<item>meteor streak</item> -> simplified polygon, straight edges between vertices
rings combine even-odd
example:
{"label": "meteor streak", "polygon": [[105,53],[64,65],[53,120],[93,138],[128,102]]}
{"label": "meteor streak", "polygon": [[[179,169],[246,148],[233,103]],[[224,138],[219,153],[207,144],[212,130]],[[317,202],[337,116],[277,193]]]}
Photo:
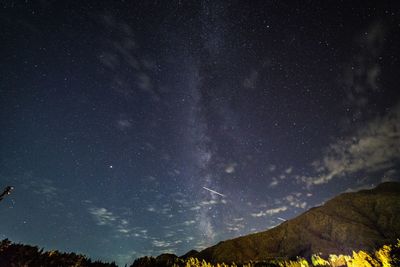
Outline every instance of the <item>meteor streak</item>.
{"label": "meteor streak", "polygon": [[224,197],[226,196],[218,192],[213,190],[206,187],[201,187],[204,189],[211,192],[212,193],[219,195],[223,197]]}

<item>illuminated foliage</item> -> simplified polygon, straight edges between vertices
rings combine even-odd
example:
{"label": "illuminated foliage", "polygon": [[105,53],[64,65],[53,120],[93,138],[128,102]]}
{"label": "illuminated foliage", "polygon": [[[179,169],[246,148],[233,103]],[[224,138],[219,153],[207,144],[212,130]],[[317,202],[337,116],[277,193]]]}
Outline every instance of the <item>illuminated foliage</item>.
{"label": "illuminated foliage", "polygon": [[305,258],[300,258],[295,261],[289,260],[272,260],[268,262],[252,262],[244,264],[238,264],[234,263],[228,264],[223,263],[211,264],[203,260],[201,261],[195,258],[190,258],[184,261],[184,265],[176,264],[173,267],[310,267],[314,266],[325,267],[393,267],[400,266],[400,241],[399,239],[396,245],[385,245],[372,254],[370,254],[364,251],[353,252],[352,256],[346,255],[330,255],[328,259],[324,259],[318,255],[312,255],[310,264]]}
{"label": "illuminated foliage", "polygon": [[319,256],[317,255],[313,255],[311,258],[312,265],[315,266],[330,266],[329,262],[326,260],[325,260]]}
{"label": "illuminated foliage", "polygon": [[385,245],[375,253],[376,258],[379,260],[382,265],[382,267],[391,267],[391,257],[390,253],[391,251],[391,247],[387,245]]}
{"label": "illuminated foliage", "polygon": [[343,255],[330,255],[329,258],[329,262],[331,267],[336,267],[347,266],[347,263],[351,261],[351,256]]}
{"label": "illuminated foliage", "polygon": [[358,253],[353,251],[353,255],[352,260],[347,263],[347,266],[350,267],[377,267],[381,266],[380,264],[367,253],[363,251],[359,251]]}

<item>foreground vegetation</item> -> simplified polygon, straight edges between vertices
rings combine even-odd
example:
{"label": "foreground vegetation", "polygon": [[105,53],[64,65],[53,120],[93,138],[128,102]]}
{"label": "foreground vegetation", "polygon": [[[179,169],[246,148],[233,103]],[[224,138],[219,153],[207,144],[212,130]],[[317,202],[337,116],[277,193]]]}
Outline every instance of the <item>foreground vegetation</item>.
{"label": "foreground vegetation", "polygon": [[[171,258],[167,257],[167,259],[160,261],[152,257],[144,257],[135,261],[131,266],[136,267],[164,267],[168,266],[177,267],[310,267],[314,266],[325,267],[396,267],[400,266],[400,239],[397,244],[389,245],[385,245],[373,253],[368,253],[364,251],[353,252],[352,256],[346,255],[331,255],[327,258],[323,258],[317,255],[312,256],[311,259],[298,258],[297,260],[275,260],[260,262],[252,262],[244,264],[238,264],[232,263],[228,264],[222,263],[213,264],[192,257],[185,260],[177,257]],[[57,251],[47,251],[45,252],[37,247],[11,243],[7,238],[0,243],[0,266],[18,267],[23,266],[29,267],[42,266],[95,267],[118,267],[113,263],[104,263],[97,261],[93,262],[85,256],[72,253],[64,253]]]}
{"label": "foreground vegetation", "polygon": [[168,266],[177,267],[310,267],[314,266],[323,267],[400,267],[400,240],[398,240],[397,244],[391,245],[385,245],[373,253],[368,253],[364,251],[353,252],[352,256],[346,255],[331,255],[325,259],[317,255],[313,255],[309,261],[303,258],[299,258],[296,260],[273,260],[261,262],[252,262],[244,264],[240,264],[232,263],[228,264],[222,263],[213,264],[209,263],[204,260],[200,260],[192,257],[186,260],[175,258],[173,260],[163,261],[159,261],[155,258],[149,257],[141,258],[140,261],[136,261],[130,266],[133,267]]}
{"label": "foreground vegetation", "polygon": [[53,266],[84,267],[118,267],[113,263],[103,263],[99,261],[93,262],[85,256],[73,253],[64,253],[57,251],[47,251],[45,252],[37,247],[13,243],[7,239],[3,239],[0,244],[0,267],[20,267]]}

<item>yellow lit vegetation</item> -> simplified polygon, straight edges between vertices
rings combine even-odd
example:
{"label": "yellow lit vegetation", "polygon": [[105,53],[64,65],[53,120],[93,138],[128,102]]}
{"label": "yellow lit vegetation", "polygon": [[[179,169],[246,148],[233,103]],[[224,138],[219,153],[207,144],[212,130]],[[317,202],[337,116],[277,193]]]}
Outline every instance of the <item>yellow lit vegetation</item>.
{"label": "yellow lit vegetation", "polygon": [[346,255],[330,255],[326,260],[318,255],[312,255],[310,262],[303,258],[300,258],[296,260],[274,260],[266,262],[252,262],[245,264],[237,264],[233,263],[229,264],[222,263],[212,264],[205,261],[194,258],[190,258],[185,261],[180,260],[173,265],[173,267],[310,267],[314,266],[323,267],[396,267],[400,266],[400,240],[398,240],[396,245],[385,245],[374,253],[370,254],[364,251],[355,252],[354,250],[352,256]]}

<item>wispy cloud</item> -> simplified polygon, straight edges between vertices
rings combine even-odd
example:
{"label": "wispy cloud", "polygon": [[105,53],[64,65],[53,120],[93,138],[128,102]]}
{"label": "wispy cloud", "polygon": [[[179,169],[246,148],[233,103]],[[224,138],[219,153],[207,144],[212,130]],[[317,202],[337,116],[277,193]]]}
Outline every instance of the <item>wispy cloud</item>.
{"label": "wispy cloud", "polygon": [[93,207],[88,209],[90,210],[89,211],[93,216],[96,220],[98,225],[113,225],[117,219],[117,218],[113,213],[109,211],[105,208],[101,208]]}
{"label": "wispy cloud", "polygon": [[183,224],[186,226],[192,225],[196,223],[196,221],[194,220],[187,220],[186,222],[185,220]]}
{"label": "wispy cloud", "polygon": [[305,209],[307,206],[307,202],[304,201],[300,199],[301,193],[294,193],[296,194],[292,194],[285,197],[285,200],[290,206],[298,208]]}
{"label": "wispy cloud", "polygon": [[111,211],[102,207],[98,207],[92,206],[88,208],[89,212],[95,220],[97,225],[102,226],[108,226],[120,236],[129,237],[131,236],[147,238],[147,230],[137,227],[131,228],[128,220],[120,217],[115,214]]}
{"label": "wispy cloud", "polygon": [[227,227],[226,230],[228,230],[230,232],[237,232],[245,228],[245,225],[244,218],[235,218],[232,223],[226,223]]}
{"label": "wispy cloud", "polygon": [[156,247],[164,247],[162,248],[170,247],[171,245],[171,243],[166,241],[155,240],[151,243]]}
{"label": "wispy cloud", "polygon": [[259,74],[256,70],[252,70],[248,77],[245,78],[243,82],[243,87],[248,89],[252,89],[256,88],[257,81],[259,76]]}
{"label": "wispy cloud", "polygon": [[381,70],[380,59],[379,57],[385,41],[385,29],[382,23],[377,21],[373,23],[366,29],[360,33],[357,39],[358,53],[350,63],[348,66],[346,73],[345,81],[348,105],[352,107],[353,111],[353,116],[352,120],[356,120],[360,118],[363,112],[371,100],[369,96],[372,93],[379,91],[379,85],[378,81]]}
{"label": "wispy cloud", "polygon": [[332,179],[359,172],[372,173],[378,171],[388,170],[394,167],[400,160],[400,104],[391,111],[385,115],[374,119],[352,135],[337,141],[329,146],[324,155],[322,160],[315,161],[312,165],[317,175],[311,176],[297,176],[298,181],[305,183],[308,187],[327,183],[331,181]]}
{"label": "wispy cloud", "polygon": [[[47,202],[57,206],[65,206],[63,201],[62,203],[60,195],[65,192],[63,192],[60,188],[56,187],[56,186],[52,180],[48,179],[40,179],[36,180],[31,178],[30,179],[27,183],[26,187],[30,187],[28,188],[34,193],[43,197],[47,200]],[[31,177],[31,174],[27,174],[26,173],[25,178]]]}
{"label": "wispy cloud", "polygon": [[137,56],[140,55],[139,47],[134,37],[133,29],[128,25],[112,16],[104,16],[100,18],[102,23],[113,35],[112,41],[107,42],[108,49],[100,54],[98,58],[108,72],[112,74],[110,76],[112,79],[111,88],[125,97],[131,97],[138,89],[149,94],[153,101],[160,101],[160,95],[155,81],[151,77],[156,68],[156,64],[147,59]]}
{"label": "wispy cloud", "polygon": [[252,213],[251,216],[256,217],[262,217],[267,216],[274,215],[287,210],[288,209],[287,206],[282,206],[280,207],[274,208],[263,211],[261,211],[257,213]]}
{"label": "wispy cloud", "polygon": [[285,172],[287,174],[291,174],[293,170],[293,167],[290,167],[286,169]]}
{"label": "wispy cloud", "polygon": [[45,197],[50,199],[56,197],[58,193],[58,189],[54,186],[53,181],[52,181],[48,179],[42,179],[44,180],[32,182],[31,185],[34,187],[33,192],[37,194],[44,195]]}
{"label": "wispy cloud", "polygon": [[121,118],[119,119],[118,119],[116,124],[118,129],[122,131],[124,131],[130,129],[132,127],[132,123],[129,119],[125,118]]}
{"label": "wispy cloud", "polygon": [[279,180],[275,177],[273,177],[271,183],[270,181],[269,187],[275,187],[279,184]]}

